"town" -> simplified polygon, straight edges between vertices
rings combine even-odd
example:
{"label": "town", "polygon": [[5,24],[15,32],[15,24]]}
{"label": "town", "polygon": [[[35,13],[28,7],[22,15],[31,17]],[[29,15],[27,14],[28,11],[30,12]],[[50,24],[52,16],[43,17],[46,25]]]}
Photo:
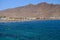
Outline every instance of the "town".
{"label": "town", "polygon": [[60,17],[24,17],[20,18],[22,17],[18,18],[8,17],[4,16],[0,16],[0,21],[26,21],[37,20],[41,20],[52,19],[52,20],[55,19],[60,19]]}

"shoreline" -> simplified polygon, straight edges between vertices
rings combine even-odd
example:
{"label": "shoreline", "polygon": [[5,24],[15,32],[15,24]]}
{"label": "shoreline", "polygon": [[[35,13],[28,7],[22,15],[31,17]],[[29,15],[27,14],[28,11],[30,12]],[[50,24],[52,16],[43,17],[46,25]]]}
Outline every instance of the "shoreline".
{"label": "shoreline", "polygon": [[[17,21],[6,21],[4,20],[4,21],[0,21],[0,22],[29,22],[29,21],[50,21],[50,20],[24,20],[24,21],[17,20]],[[55,20],[51,20],[51,21],[55,21]],[[59,19],[58,21],[60,21]],[[56,19],[57,20],[57,19]]]}
{"label": "shoreline", "polygon": [[0,21],[1,22],[24,22],[33,21],[35,20],[31,20],[19,21],[21,20],[14,21],[16,20],[12,21],[13,20],[9,21]]}

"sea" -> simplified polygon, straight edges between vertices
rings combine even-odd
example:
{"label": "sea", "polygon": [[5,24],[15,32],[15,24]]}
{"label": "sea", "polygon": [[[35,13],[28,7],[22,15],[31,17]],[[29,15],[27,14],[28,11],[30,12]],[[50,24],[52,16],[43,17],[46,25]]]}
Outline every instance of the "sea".
{"label": "sea", "polygon": [[0,22],[0,40],[60,40],[60,20],[32,20],[34,21],[30,21],[18,22]]}

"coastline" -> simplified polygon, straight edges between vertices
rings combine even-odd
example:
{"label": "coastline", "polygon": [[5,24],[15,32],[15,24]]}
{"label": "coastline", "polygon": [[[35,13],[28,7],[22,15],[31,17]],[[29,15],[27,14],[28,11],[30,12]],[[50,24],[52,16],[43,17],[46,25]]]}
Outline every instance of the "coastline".
{"label": "coastline", "polygon": [[[2,20],[4,21],[0,21],[1,22],[25,22],[36,21],[56,21],[54,20],[47,20],[49,19],[43,20],[39,20],[35,19],[37,20],[27,20],[21,21],[19,20],[15,21],[17,20],[11,21],[13,20],[9,21],[8,19],[8,21]],[[60,21],[60,20],[56,19],[56,20]]]}
{"label": "coastline", "polygon": [[17,20],[11,21],[13,20],[9,21],[10,20],[7,21],[3,20],[5,21],[0,21],[1,22],[24,22],[33,21],[35,20],[25,20],[23,21],[19,20],[15,21]]}

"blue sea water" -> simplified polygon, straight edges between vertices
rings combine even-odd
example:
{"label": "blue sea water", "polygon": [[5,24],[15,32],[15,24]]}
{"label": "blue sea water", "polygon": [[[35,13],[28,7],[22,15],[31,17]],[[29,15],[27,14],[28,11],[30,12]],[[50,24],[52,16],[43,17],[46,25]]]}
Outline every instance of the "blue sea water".
{"label": "blue sea water", "polygon": [[34,20],[36,21],[32,21],[20,22],[0,22],[0,40],[60,40],[60,20]]}

